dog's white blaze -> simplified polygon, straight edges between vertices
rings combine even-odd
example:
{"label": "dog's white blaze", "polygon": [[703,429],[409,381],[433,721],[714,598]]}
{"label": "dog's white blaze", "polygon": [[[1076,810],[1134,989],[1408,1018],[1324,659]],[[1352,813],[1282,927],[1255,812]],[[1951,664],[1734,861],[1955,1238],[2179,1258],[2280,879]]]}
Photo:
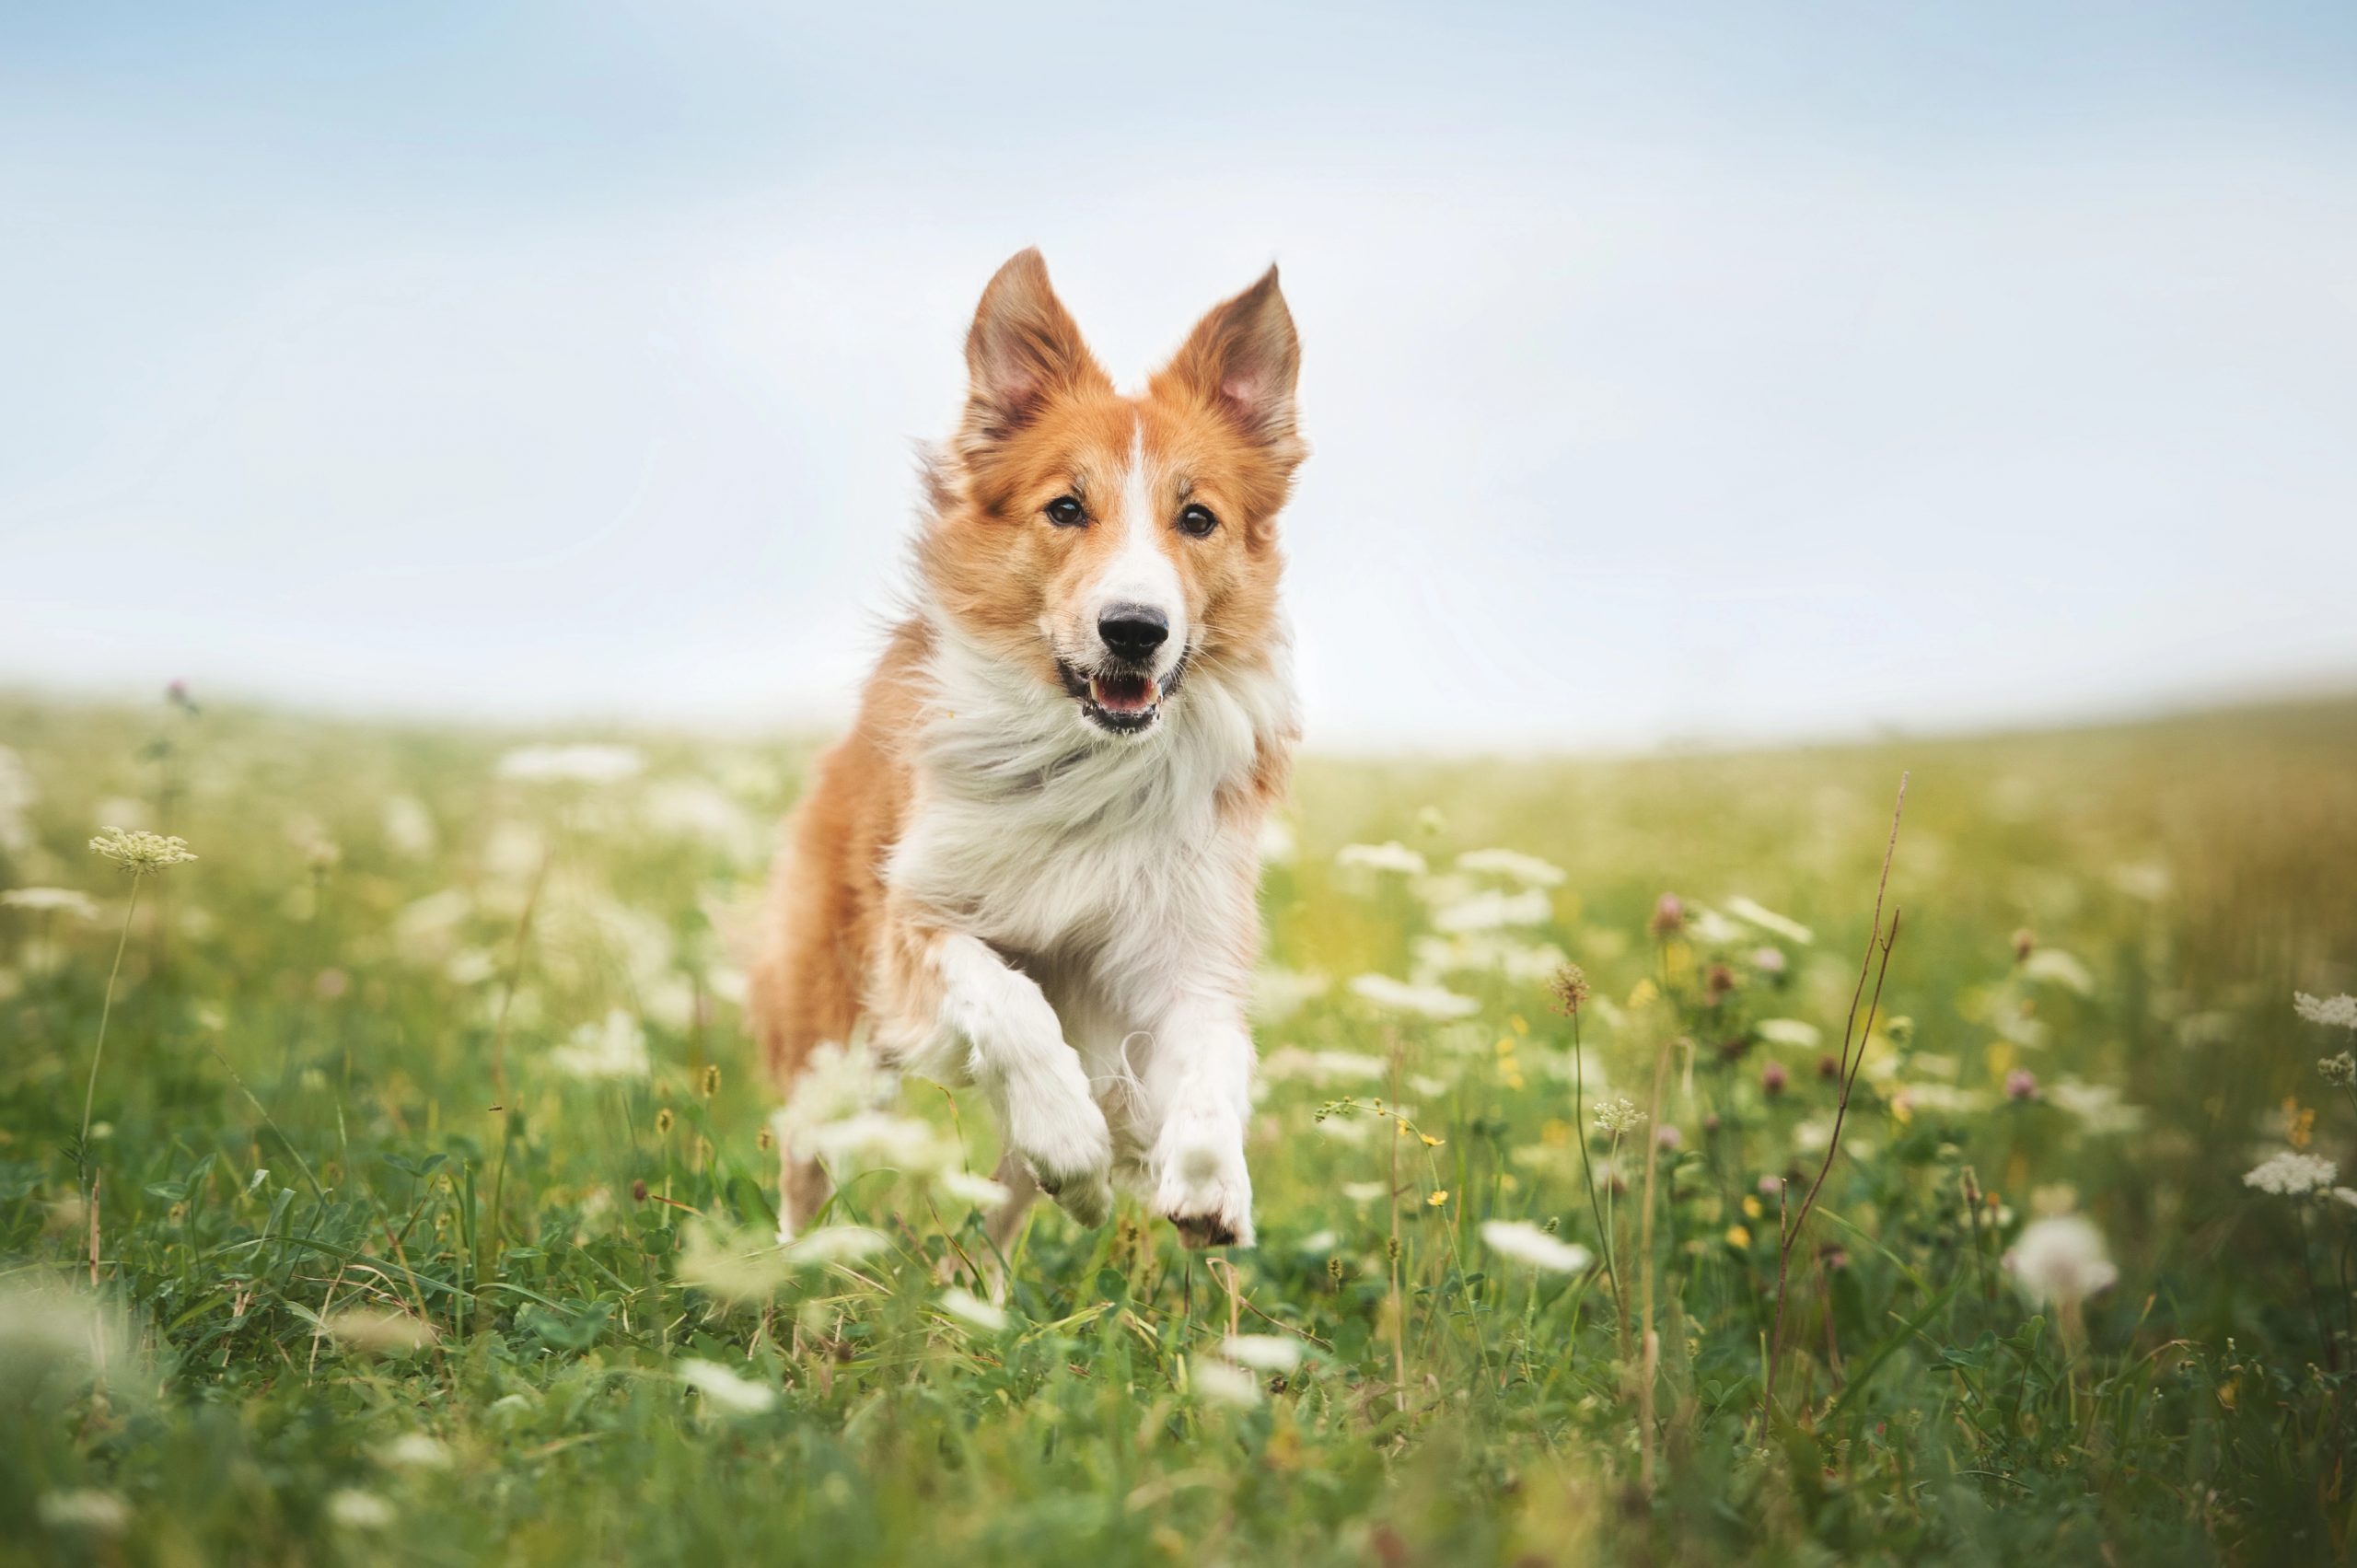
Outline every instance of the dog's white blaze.
{"label": "dog's white blaze", "polygon": [[1189,637],[1184,593],[1176,565],[1164,547],[1168,530],[1154,495],[1153,472],[1144,451],[1142,418],[1133,426],[1132,443],[1120,488],[1120,514],[1116,523],[1121,531],[1120,546],[1100,575],[1089,598],[1090,625],[1114,604],[1140,604],[1161,611],[1169,622],[1169,636],[1158,651],[1155,665],[1156,675],[1167,673],[1187,647]]}

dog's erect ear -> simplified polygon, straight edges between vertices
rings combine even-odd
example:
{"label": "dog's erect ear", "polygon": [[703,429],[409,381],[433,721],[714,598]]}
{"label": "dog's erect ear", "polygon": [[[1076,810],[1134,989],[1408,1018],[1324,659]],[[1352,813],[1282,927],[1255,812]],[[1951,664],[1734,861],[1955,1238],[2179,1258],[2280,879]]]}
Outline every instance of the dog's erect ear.
{"label": "dog's erect ear", "polygon": [[1273,266],[1251,287],[1211,310],[1197,325],[1171,364],[1155,378],[1157,386],[1173,381],[1234,422],[1240,430],[1289,465],[1304,455],[1295,429],[1295,391],[1299,365],[1299,346],[1294,324],[1280,288],[1277,269]]}
{"label": "dog's erect ear", "polygon": [[1039,250],[1028,248],[1004,262],[984,291],[968,337],[967,353],[970,381],[965,425],[968,438],[988,443],[1028,424],[1048,400],[1060,391],[1083,388],[1110,389],[1110,381],[1090,354],[1074,320],[1054,294]]}

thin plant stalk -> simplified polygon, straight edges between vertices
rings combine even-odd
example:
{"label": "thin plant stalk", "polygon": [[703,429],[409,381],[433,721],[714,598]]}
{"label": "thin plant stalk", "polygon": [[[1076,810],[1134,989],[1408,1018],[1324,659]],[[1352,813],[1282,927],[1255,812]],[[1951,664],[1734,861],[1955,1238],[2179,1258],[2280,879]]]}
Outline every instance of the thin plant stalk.
{"label": "thin plant stalk", "polygon": [[96,1090],[110,1015],[112,999],[144,876],[134,872],[123,923],[102,1002],[101,1018],[86,1092],[86,1103],[77,1146],[77,1181],[87,1187],[88,1183],[88,1143]]}
{"label": "thin plant stalk", "polygon": [[1655,1314],[1656,1268],[1655,1254],[1655,1193],[1661,1138],[1660,1116],[1671,1041],[1666,1038],[1657,1049],[1647,1125],[1648,1132],[1641,1225],[1640,1258],[1643,1326],[1640,1396],[1641,1484],[1650,1493],[1655,1481],[1655,1396],[1659,1354],[1659,1338]]}
{"label": "thin plant stalk", "polygon": [[1612,1289],[1617,1321],[1626,1323],[1626,1305],[1618,1273],[1612,1236],[1604,1207],[1598,1201],[1593,1171],[1584,1103],[1584,1057],[1581,1040],[1580,1009],[1575,1005],[1571,1011],[1574,1040],[1574,1116],[1573,1125],[1581,1157],[1584,1185],[1598,1231],[1608,1279]]}
{"label": "thin plant stalk", "polygon": [[[1899,926],[1900,912],[1894,907],[1887,933],[1882,917],[1910,775],[1902,772],[1878,882],[1870,934],[1845,1023],[1840,1063],[1840,1091],[1833,1125],[1819,1167],[1798,1209],[1781,1228],[1775,1307],[1765,1368],[1759,1434],[1764,1443],[1770,1432],[1785,1316],[1790,1259],[1839,1152],[1846,1114],[1863,1062]],[[1865,1003],[1864,1029],[1858,1029],[1860,1003]],[[1866,983],[1870,974],[1874,981],[1872,1000],[1866,1001]]]}

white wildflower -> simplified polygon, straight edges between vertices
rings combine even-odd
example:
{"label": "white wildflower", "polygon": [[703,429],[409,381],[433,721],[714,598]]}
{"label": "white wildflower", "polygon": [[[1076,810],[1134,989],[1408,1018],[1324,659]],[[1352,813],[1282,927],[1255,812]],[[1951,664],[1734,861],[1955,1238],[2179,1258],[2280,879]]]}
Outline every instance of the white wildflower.
{"label": "white wildflower", "polygon": [[650,784],[640,805],[641,817],[652,830],[670,837],[700,842],[735,859],[757,858],[765,845],[765,830],[746,809],[716,786],[699,779],[669,778]]}
{"label": "white wildflower", "polygon": [[182,839],[142,830],[127,830],[119,827],[109,827],[88,842],[90,850],[122,867],[136,877],[157,872],[167,867],[198,859]]}
{"label": "white wildflower", "polygon": [[1737,895],[1724,900],[1726,911],[1742,920],[1802,946],[1813,945],[1814,934],[1810,928],[1788,917],[1767,909],[1747,897]]}
{"label": "white wildflower", "polygon": [[1290,826],[1280,818],[1271,816],[1264,819],[1258,835],[1256,847],[1260,860],[1266,865],[1289,865],[1296,858],[1298,846],[1295,836]]}
{"label": "white wildflower", "polygon": [[889,1168],[926,1175],[939,1173],[959,1157],[959,1150],[925,1120],[873,1109],[795,1131],[793,1147],[798,1156],[818,1158],[835,1171]]}
{"label": "white wildflower", "polygon": [[377,1493],[355,1488],[345,1488],[333,1493],[327,1501],[328,1516],[339,1527],[357,1531],[376,1531],[389,1528],[396,1520],[396,1511],[388,1501]]}
{"label": "white wildflower", "polygon": [[41,914],[66,913],[87,922],[99,918],[99,907],[87,894],[78,890],[48,887],[25,887],[0,892],[0,905]]}
{"label": "white wildflower", "polygon": [[114,1493],[94,1488],[75,1488],[46,1493],[38,1499],[37,1513],[41,1524],[53,1530],[86,1532],[92,1535],[119,1536],[127,1529],[132,1513],[124,1498]]}
{"label": "white wildflower", "polygon": [[2313,1023],[2328,1027],[2357,1030],[2357,995],[2342,994],[2328,998],[2321,998],[2299,992],[2294,998],[2295,1010],[2300,1017]]}
{"label": "white wildflower", "polygon": [[1427,863],[1422,854],[1393,841],[1378,844],[1353,844],[1344,846],[1335,856],[1337,865],[1346,869],[1418,877],[1426,874]]}
{"label": "white wildflower", "polygon": [[404,959],[422,966],[436,966],[447,960],[459,947],[459,929],[475,913],[474,898],[464,889],[451,887],[406,904],[393,919],[392,933],[395,946]]}
{"label": "white wildflower", "polygon": [[2086,1219],[2070,1214],[2032,1221],[2004,1257],[2004,1266],[2034,1303],[2071,1307],[2117,1283],[2118,1270],[2108,1260],[2102,1234]]}
{"label": "white wildflower", "polygon": [[2286,1150],[2273,1155],[2245,1175],[2244,1185],[2273,1195],[2302,1196],[2331,1187],[2338,1174],[2337,1163],[2315,1156]]}
{"label": "white wildflower", "polygon": [[939,1187],[946,1196],[986,1212],[994,1212],[1002,1208],[1010,1201],[1012,1194],[1008,1188],[994,1179],[960,1169],[944,1170],[937,1179]]}
{"label": "white wildflower", "polygon": [[2044,982],[2059,984],[2083,995],[2092,995],[2096,988],[2095,979],[2084,964],[2075,957],[2059,948],[2040,947],[2022,963],[2021,972],[2027,978]]}
{"label": "white wildflower", "polygon": [[2343,1186],[2337,1186],[2331,1190],[2330,1196],[2333,1201],[2357,1210],[2357,1190]]}
{"label": "white wildflower", "polygon": [[601,1024],[583,1024],[575,1030],[570,1044],[550,1051],[548,1060],[552,1066],[570,1076],[589,1080],[647,1077],[652,1069],[644,1030],[628,1012],[616,1007]]}
{"label": "white wildflower", "polygon": [[1585,1247],[1565,1241],[1529,1222],[1490,1219],[1480,1224],[1480,1237],[1491,1249],[1517,1263],[1544,1272],[1574,1273],[1588,1268],[1594,1255]]}
{"label": "white wildflower", "polygon": [[1624,1134],[1640,1125],[1646,1120],[1646,1113],[1625,1096],[1597,1104],[1595,1115],[1595,1123],[1598,1130],[1615,1135]]}
{"label": "white wildflower", "polygon": [[1297,1013],[1302,1006],[1330,990],[1331,981],[1325,975],[1297,972],[1270,965],[1257,971],[1252,980],[1250,1009],[1253,1018],[1267,1025],[1281,1022]]}
{"label": "white wildflower", "polygon": [[1411,977],[1419,983],[1431,983],[1456,973],[1493,973],[1520,985],[1541,985],[1550,982],[1569,960],[1567,955],[1552,944],[1533,944],[1495,933],[1476,933],[1446,936],[1421,935],[1412,941]]}
{"label": "white wildflower", "polygon": [[386,844],[396,853],[409,859],[423,860],[431,856],[437,847],[439,835],[431,809],[413,795],[396,795],[387,797],[381,806],[381,832]]}
{"label": "white wildflower", "polygon": [[1511,927],[1542,924],[1551,918],[1552,911],[1548,895],[1536,888],[1511,894],[1492,889],[1435,907],[1431,919],[1436,930],[1447,933],[1488,932]]}
{"label": "white wildflower", "polygon": [[1363,1204],[1377,1202],[1389,1195],[1390,1190],[1387,1185],[1378,1182],[1345,1182],[1340,1188],[1341,1194],[1350,1202]]}
{"label": "white wildflower", "polygon": [[966,1290],[953,1287],[942,1292],[937,1303],[943,1310],[972,1326],[992,1333],[1002,1332],[1007,1328],[1009,1320],[1006,1313],[999,1307],[977,1297]]}
{"label": "white wildflower", "polygon": [[882,1232],[864,1225],[842,1224],[820,1226],[785,1244],[782,1253],[787,1261],[796,1266],[819,1266],[856,1263],[889,1248],[890,1240]]}
{"label": "white wildflower", "polygon": [[613,783],[637,775],[644,766],[643,755],[633,747],[617,745],[575,744],[528,746],[510,750],[499,760],[495,772],[500,778],[534,783],[575,783],[595,784]]}
{"label": "white wildflower", "polygon": [[390,1469],[416,1470],[442,1470],[451,1468],[454,1457],[449,1447],[438,1438],[420,1430],[402,1434],[377,1449],[375,1455],[380,1464]]}
{"label": "white wildflower", "polygon": [[1564,882],[1566,875],[1562,869],[1542,859],[1506,848],[1489,848],[1469,851],[1458,855],[1456,864],[1459,869],[1469,872],[1499,876],[1529,888],[1553,888]]}
{"label": "white wildflower", "polygon": [[1189,1359],[1190,1384],[1193,1392],[1205,1401],[1240,1408],[1248,1408],[1260,1404],[1263,1397],[1259,1380],[1249,1373],[1227,1362],[1197,1355]]}
{"label": "white wildflower", "polygon": [[1227,1337],[1222,1343],[1222,1353],[1228,1361],[1261,1373],[1277,1374],[1290,1373],[1298,1368],[1303,1357],[1302,1344],[1294,1339],[1264,1334],[1235,1334]]}
{"label": "white wildflower", "polygon": [[1387,1010],[1438,1021],[1468,1016],[1480,1010],[1479,1002],[1435,985],[1414,985],[1382,974],[1365,974],[1350,981],[1350,991],[1363,1000]]}
{"label": "white wildflower", "polygon": [[2119,1089],[2111,1085],[2092,1085],[2066,1078],[2044,1088],[2043,1096],[2078,1119],[2089,1132],[2102,1134],[2123,1134],[2141,1131],[2146,1120],[2143,1108],[2123,1102]]}
{"label": "white wildflower", "polygon": [[31,849],[34,840],[27,814],[39,798],[39,791],[15,749],[0,745],[0,851],[20,855]]}
{"label": "white wildflower", "polygon": [[1796,1049],[1815,1049],[1821,1043],[1822,1034],[1817,1027],[1804,1020],[1786,1018],[1769,1018],[1759,1021],[1755,1027],[1755,1032],[1760,1040],[1771,1044]]}
{"label": "white wildflower", "polygon": [[2319,1074],[2328,1085],[2346,1087],[2357,1083],[2357,1053],[2344,1050],[2337,1055],[2320,1058],[2316,1064]]}
{"label": "white wildflower", "polygon": [[325,1332],[338,1342],[354,1349],[377,1354],[401,1355],[414,1353],[434,1344],[435,1336],[430,1325],[405,1312],[381,1308],[351,1308],[333,1312],[321,1320]]}
{"label": "white wildflower", "polygon": [[1321,1085],[1338,1082],[1375,1082],[1386,1078],[1389,1066],[1383,1059],[1365,1054],[1339,1051],[1310,1051],[1289,1045],[1271,1053],[1260,1064],[1260,1076],[1271,1081],[1300,1079]]}
{"label": "white wildflower", "polygon": [[1301,1238],[1297,1244],[1297,1250],[1306,1254],[1322,1254],[1333,1251],[1340,1244],[1340,1234],[1331,1228],[1318,1231]]}
{"label": "white wildflower", "polygon": [[700,1216],[692,1216],[684,1226],[675,1272],[679,1282],[698,1288],[725,1302],[740,1306],[767,1302],[792,1273],[795,1265],[773,1240],[757,1230],[725,1231]]}
{"label": "white wildflower", "polygon": [[777,1402],[777,1391],[769,1386],[750,1380],[712,1361],[686,1357],[674,1363],[674,1375],[702,1396],[708,1411],[732,1415],[751,1415],[768,1411]]}

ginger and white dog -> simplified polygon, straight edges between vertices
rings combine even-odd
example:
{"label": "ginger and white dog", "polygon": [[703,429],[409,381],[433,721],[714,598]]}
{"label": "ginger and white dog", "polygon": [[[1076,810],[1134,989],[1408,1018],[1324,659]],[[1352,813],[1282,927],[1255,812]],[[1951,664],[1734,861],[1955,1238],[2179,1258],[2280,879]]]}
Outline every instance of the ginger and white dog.
{"label": "ginger and white dog", "polygon": [[[1210,312],[1139,397],[1119,394],[1053,292],[1039,252],[1026,250],[1003,266],[985,290],[966,343],[970,389],[958,433],[927,465],[928,505],[916,542],[916,596],[865,687],[855,728],[825,756],[788,826],[752,968],[751,1015],[784,1092],[816,1046],[864,1035],[879,1063],[946,1084],[978,1084],[997,1111],[1006,1150],[998,1175],[1016,1194],[993,1222],[1001,1241],[1039,1189],[1086,1225],[1107,1219],[1116,1179],[1135,1190],[1193,1246],[1252,1244],[1251,1187],[1243,1149],[1255,1055],[1244,1008],[1259,941],[1256,842],[1262,819],[1283,790],[1297,733],[1275,522],[1305,450],[1295,430],[1298,342],[1274,272]],[[802,1226],[826,1200],[829,1177],[807,1151],[782,1146],[784,1226]]]}

